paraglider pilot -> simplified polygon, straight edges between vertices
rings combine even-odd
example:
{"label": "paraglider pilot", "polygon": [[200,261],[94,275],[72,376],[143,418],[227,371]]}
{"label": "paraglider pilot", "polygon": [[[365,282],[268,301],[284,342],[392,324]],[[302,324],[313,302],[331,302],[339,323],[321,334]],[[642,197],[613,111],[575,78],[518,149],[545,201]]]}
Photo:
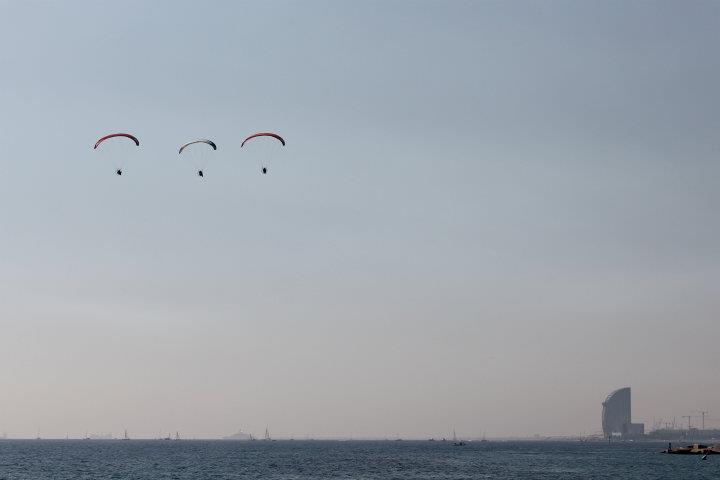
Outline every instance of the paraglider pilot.
{"label": "paraglider pilot", "polygon": [[262,168],[262,172],[263,174],[267,174],[267,168],[263,166]]}
{"label": "paraglider pilot", "polygon": [[121,169],[117,169],[116,172],[117,175],[122,175],[122,171]]}
{"label": "paraglider pilot", "polygon": [[199,177],[204,177],[203,171],[202,170],[198,170],[197,174],[198,174]]}

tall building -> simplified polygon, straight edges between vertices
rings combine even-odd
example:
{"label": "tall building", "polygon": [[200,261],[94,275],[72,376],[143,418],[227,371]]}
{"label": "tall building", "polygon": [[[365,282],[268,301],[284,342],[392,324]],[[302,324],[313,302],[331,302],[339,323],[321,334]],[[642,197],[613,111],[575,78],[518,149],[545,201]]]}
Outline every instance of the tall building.
{"label": "tall building", "polygon": [[630,386],[616,390],[608,395],[602,405],[602,425],[604,436],[607,438],[620,436],[621,437],[628,437],[642,435],[644,434],[644,423],[631,423],[631,391]]}

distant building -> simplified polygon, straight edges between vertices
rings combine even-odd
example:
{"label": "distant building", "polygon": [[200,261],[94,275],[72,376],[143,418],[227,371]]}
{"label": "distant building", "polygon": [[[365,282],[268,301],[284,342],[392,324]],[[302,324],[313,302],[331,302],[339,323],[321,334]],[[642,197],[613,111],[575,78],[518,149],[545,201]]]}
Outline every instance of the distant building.
{"label": "distant building", "polygon": [[631,423],[631,391],[630,387],[626,387],[617,390],[608,395],[602,405],[602,427],[605,438],[618,437],[627,437],[640,436],[644,434],[644,423]]}

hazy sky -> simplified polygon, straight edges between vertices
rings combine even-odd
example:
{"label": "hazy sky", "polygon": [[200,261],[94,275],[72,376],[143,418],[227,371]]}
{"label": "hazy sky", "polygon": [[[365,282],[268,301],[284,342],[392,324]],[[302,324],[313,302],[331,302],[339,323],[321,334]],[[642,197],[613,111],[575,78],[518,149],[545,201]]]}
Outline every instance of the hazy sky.
{"label": "hazy sky", "polygon": [[[393,2],[38,2],[0,1],[0,426],[10,436],[82,436],[86,431],[151,436],[162,430],[200,437],[224,435],[237,430],[304,436],[443,436],[455,427],[459,435],[565,434],[600,431],[600,403],[611,389],[631,385],[636,422],[710,409],[710,417],[720,417],[720,387],[713,370],[720,362],[720,223],[717,212],[720,201],[720,3],[711,1]],[[91,150],[96,138],[114,130],[137,134],[142,145],[121,178]],[[239,147],[245,134],[274,130],[286,137],[287,147],[266,177]],[[178,145],[197,137],[213,138],[219,147],[203,182],[177,156]]]}

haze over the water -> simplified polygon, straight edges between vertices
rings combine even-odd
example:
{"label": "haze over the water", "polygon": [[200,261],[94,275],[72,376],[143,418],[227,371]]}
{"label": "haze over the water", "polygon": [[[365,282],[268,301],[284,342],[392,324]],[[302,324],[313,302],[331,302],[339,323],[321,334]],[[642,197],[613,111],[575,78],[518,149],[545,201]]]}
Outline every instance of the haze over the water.
{"label": "haze over the water", "polygon": [[[635,421],[720,408],[720,383],[710,380],[719,361],[720,253],[720,136],[719,3],[707,1],[403,2],[213,2],[207,9],[196,2],[25,2],[5,2],[0,20],[0,226],[0,430],[11,436],[82,436],[86,431],[144,436],[178,430],[185,436],[213,437],[243,430],[297,436],[409,437],[463,435],[569,434],[600,431],[600,403],[611,389],[631,385]],[[99,135],[127,130],[140,138],[139,154],[120,177],[91,150]],[[266,130],[282,133],[288,145],[267,176],[238,147],[246,134]],[[219,148],[202,181],[177,155],[178,145],[196,138],[211,138]]]}

